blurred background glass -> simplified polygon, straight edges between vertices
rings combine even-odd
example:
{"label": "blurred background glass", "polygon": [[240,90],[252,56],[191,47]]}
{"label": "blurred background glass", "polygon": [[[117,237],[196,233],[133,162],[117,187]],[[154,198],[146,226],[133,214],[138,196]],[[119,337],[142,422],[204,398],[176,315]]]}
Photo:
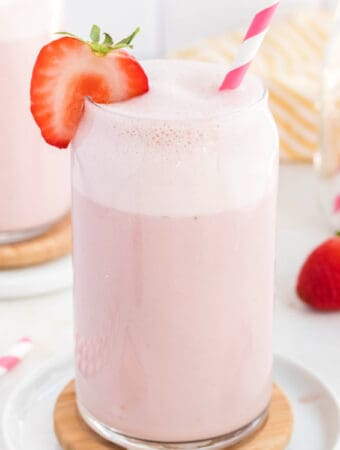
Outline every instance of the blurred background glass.
{"label": "blurred background glass", "polygon": [[340,231],[340,123],[340,2],[332,2],[328,1],[326,5],[332,7],[333,19],[328,41],[324,54],[321,81],[321,97],[320,95],[321,106],[320,147],[314,158],[314,162],[319,178],[319,195],[324,214],[325,214],[332,228],[336,231]]}
{"label": "blurred background glass", "polygon": [[0,47],[2,58],[0,77],[0,132],[1,136],[0,161],[0,244],[21,241],[40,234],[66,214],[70,206],[69,175],[69,156],[65,153],[53,151],[41,138],[40,132],[30,113],[30,80],[35,59],[40,49],[51,37],[51,32],[57,25],[62,7],[60,0],[0,0]]}

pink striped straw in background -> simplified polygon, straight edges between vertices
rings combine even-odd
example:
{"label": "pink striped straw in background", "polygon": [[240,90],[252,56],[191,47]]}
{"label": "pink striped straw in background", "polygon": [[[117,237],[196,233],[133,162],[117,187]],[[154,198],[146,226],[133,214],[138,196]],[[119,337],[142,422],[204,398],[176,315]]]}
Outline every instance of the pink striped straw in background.
{"label": "pink striped straw in background", "polygon": [[14,368],[18,364],[22,361],[22,360],[31,350],[33,346],[31,338],[26,337],[22,337],[9,349],[7,353],[0,357],[0,376],[5,374]]}
{"label": "pink striped straw in background", "polygon": [[239,51],[231,68],[227,74],[219,90],[229,90],[236,89],[241,83],[250,65],[255,57],[269,27],[272,18],[279,4],[279,0],[271,1],[267,1],[265,7],[258,12],[255,15],[240,47]]}

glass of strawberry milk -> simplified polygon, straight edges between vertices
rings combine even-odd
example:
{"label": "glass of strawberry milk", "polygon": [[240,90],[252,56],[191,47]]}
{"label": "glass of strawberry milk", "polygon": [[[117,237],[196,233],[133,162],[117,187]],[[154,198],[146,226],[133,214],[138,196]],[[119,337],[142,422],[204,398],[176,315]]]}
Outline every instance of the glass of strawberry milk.
{"label": "glass of strawberry milk", "polygon": [[2,59],[0,75],[0,133],[1,137],[0,158],[0,244],[24,240],[39,234],[61,218],[68,210],[70,206],[69,177],[69,155],[65,152],[55,152],[41,139],[40,132],[30,113],[30,82],[32,70],[36,56],[41,46],[47,42],[51,35],[52,24],[56,19],[60,3],[56,0],[0,0],[0,50]]}
{"label": "glass of strawberry milk", "polygon": [[[272,390],[272,317],[274,289],[274,239],[278,156],[278,140],[275,126],[267,105],[267,93],[259,80],[248,74],[241,87],[233,91],[218,92],[218,86],[225,73],[224,65],[185,61],[155,60],[143,63],[150,82],[150,91],[142,96],[110,105],[98,105],[88,100],[72,149],[76,352],[76,382],[78,406],[82,416],[93,429],[106,438],[124,447],[165,449],[224,448],[239,441],[259,427],[266,418]],[[55,212],[59,214],[65,210],[64,194],[56,193]],[[58,185],[65,174],[66,162],[62,158],[57,165]],[[46,158],[57,159],[62,156],[46,152]],[[34,164],[35,175],[40,177],[40,169]],[[53,220],[47,213],[50,202],[46,201],[44,212]],[[38,205],[34,217],[43,212]]]}

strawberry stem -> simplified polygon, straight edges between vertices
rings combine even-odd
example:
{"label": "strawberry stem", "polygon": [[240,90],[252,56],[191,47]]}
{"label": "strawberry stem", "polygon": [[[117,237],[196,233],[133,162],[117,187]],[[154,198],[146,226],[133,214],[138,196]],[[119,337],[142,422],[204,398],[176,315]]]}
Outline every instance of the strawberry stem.
{"label": "strawberry stem", "polygon": [[[56,34],[69,36],[79,40],[83,42],[89,46],[96,55],[100,56],[104,56],[112,51],[124,48],[133,48],[132,42],[135,37],[139,32],[140,28],[138,27],[127,37],[116,43],[115,44],[110,34],[106,33],[107,32],[101,33],[100,27],[94,24],[91,28],[90,35],[90,41],[86,41],[71,33],[67,32],[57,32]],[[102,33],[103,37],[102,42],[100,42]]]}

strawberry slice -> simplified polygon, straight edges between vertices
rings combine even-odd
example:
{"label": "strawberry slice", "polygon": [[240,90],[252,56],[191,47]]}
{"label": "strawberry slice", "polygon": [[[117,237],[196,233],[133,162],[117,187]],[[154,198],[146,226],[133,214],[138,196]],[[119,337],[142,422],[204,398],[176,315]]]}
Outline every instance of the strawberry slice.
{"label": "strawberry slice", "polygon": [[31,84],[31,112],[46,142],[60,148],[66,148],[74,136],[83,113],[85,97],[89,96],[94,102],[107,104],[122,101],[143,94],[148,91],[148,79],[143,69],[136,59],[121,49],[125,47],[132,48],[131,42],[139,29],[126,38],[115,44],[110,36],[105,32],[103,42],[99,42],[101,34],[99,27],[93,25],[90,36],[92,41],[84,41],[68,33],[63,37],[53,41],[42,48],[38,56],[33,70]]}

